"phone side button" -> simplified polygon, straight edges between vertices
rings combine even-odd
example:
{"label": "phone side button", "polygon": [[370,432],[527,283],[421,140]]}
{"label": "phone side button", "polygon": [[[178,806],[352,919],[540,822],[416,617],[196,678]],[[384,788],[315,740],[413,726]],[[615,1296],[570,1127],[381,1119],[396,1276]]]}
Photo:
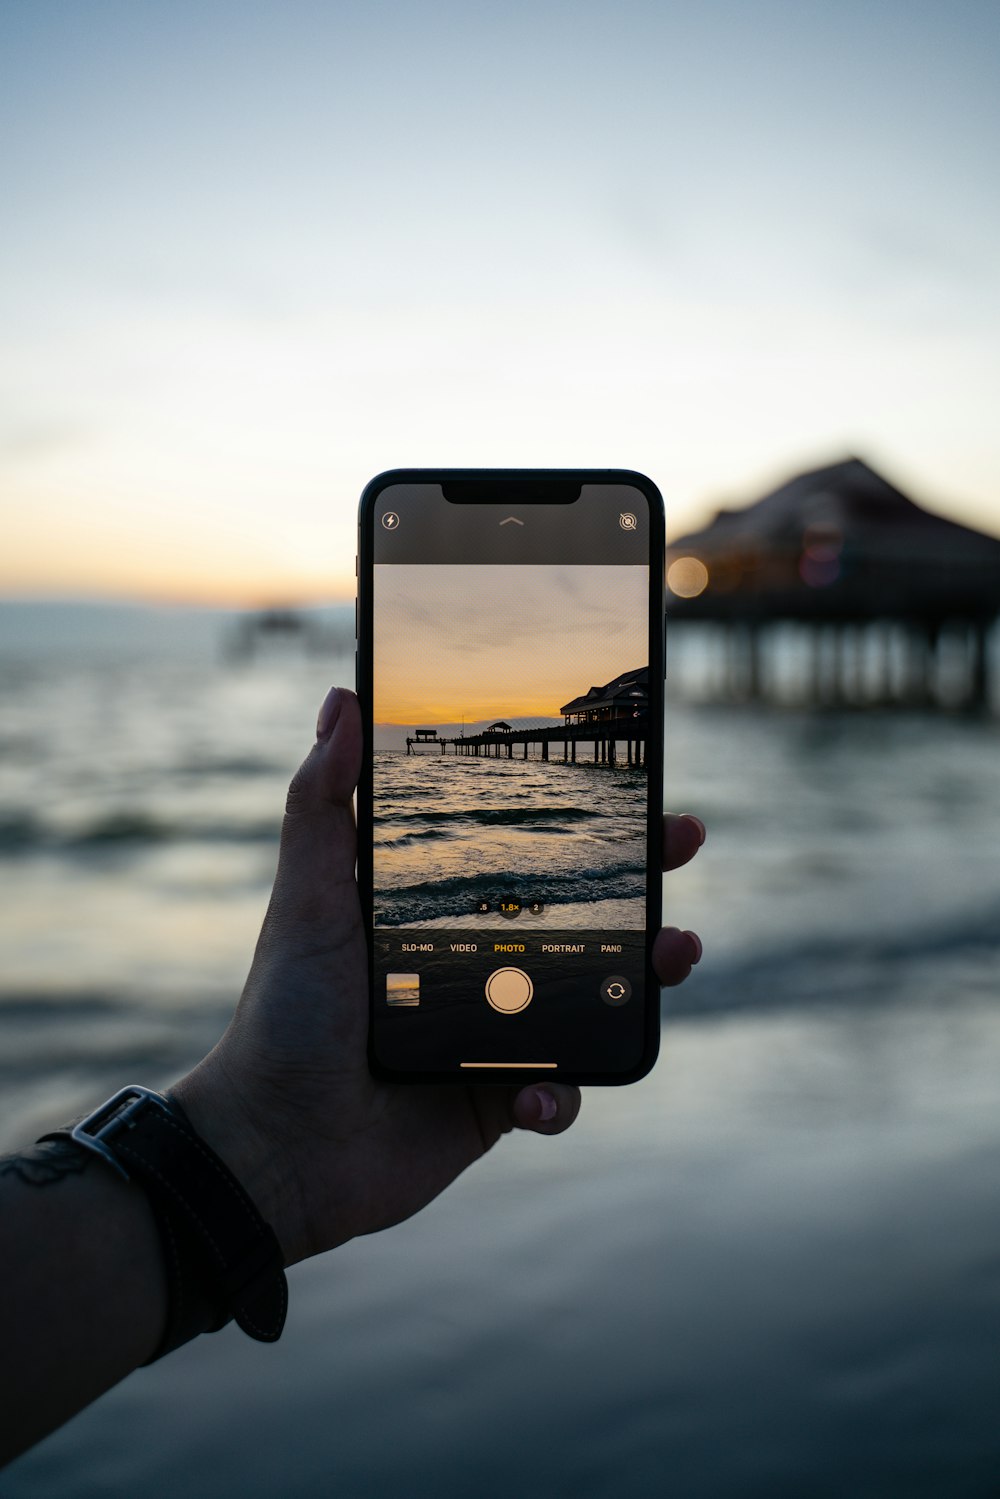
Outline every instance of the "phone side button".
{"label": "phone side button", "polygon": [[667,622],[666,616],[664,616],[663,625],[663,654],[662,658],[663,670],[663,677],[665,681],[667,677],[667,641],[668,637]]}

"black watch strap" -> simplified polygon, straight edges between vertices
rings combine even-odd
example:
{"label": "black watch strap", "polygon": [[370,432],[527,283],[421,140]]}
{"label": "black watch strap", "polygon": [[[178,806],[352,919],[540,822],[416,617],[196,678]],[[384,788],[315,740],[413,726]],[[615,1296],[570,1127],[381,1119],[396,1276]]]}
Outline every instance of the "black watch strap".
{"label": "black watch strap", "polygon": [[243,1331],[259,1341],[274,1342],[281,1334],[287,1309],[287,1292],[281,1248],[272,1229],[264,1222],[248,1194],[214,1151],[195,1133],[179,1105],[143,1087],[131,1085],[73,1127],[48,1133],[42,1139],[68,1139],[98,1154],[122,1174],[141,1183],[152,1206],[162,1240],[169,1292],[169,1312],[164,1336],[150,1363],[203,1331],[216,1331],[234,1318]]}

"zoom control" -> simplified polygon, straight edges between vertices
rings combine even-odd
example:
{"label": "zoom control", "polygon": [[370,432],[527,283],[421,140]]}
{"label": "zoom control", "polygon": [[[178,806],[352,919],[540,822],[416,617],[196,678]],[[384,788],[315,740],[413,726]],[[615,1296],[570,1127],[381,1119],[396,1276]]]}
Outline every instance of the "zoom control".
{"label": "zoom control", "polygon": [[507,920],[514,920],[523,914],[540,917],[545,911],[545,903],[540,900],[523,901],[515,896],[505,896],[495,901],[485,898],[478,901],[474,908],[474,914],[482,916],[495,912]]}

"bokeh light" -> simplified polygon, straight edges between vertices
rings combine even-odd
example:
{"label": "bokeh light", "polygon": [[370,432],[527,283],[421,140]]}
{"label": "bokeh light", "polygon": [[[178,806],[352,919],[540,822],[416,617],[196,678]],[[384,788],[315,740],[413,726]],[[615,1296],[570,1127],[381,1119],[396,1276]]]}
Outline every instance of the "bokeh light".
{"label": "bokeh light", "polygon": [[709,573],[705,564],[695,556],[685,556],[676,559],[670,565],[667,572],[667,586],[672,593],[681,598],[693,598],[701,594],[708,585]]}

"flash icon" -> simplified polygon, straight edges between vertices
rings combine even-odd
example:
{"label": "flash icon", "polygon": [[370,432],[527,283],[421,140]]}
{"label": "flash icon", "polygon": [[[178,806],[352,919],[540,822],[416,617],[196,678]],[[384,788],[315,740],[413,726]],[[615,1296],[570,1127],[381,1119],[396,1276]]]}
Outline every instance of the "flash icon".
{"label": "flash icon", "polygon": [[620,514],[619,521],[621,529],[628,531],[635,531],[637,528],[637,519],[635,514],[630,512],[624,512]]}

